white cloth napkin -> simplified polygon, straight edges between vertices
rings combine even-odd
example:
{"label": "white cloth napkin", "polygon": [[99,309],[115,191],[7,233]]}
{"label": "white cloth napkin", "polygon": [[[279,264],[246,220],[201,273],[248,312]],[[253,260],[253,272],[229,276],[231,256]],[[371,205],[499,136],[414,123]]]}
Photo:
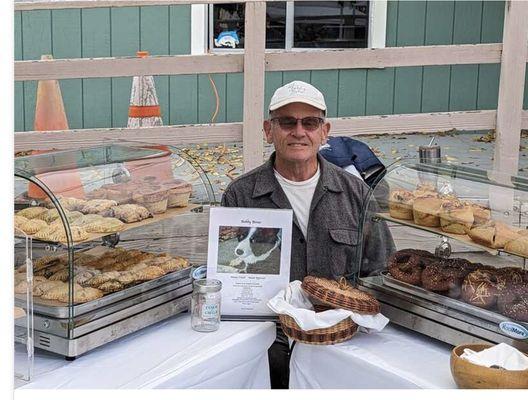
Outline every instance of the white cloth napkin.
{"label": "white cloth napkin", "polygon": [[469,349],[465,349],[461,357],[471,362],[471,363],[487,367],[496,366],[501,367],[507,370],[524,370],[528,369],[528,357],[515,348],[505,343],[501,343],[499,344],[479,352]]}
{"label": "white cloth napkin", "polygon": [[335,309],[317,313],[313,310],[313,306],[308,297],[302,289],[300,281],[292,281],[285,290],[281,290],[278,294],[268,301],[267,306],[276,313],[288,315],[294,319],[301,329],[308,330],[326,328],[332,326],[349,317],[359,326],[377,331],[381,331],[390,320],[380,313],[373,315],[363,315],[350,311],[342,309]]}

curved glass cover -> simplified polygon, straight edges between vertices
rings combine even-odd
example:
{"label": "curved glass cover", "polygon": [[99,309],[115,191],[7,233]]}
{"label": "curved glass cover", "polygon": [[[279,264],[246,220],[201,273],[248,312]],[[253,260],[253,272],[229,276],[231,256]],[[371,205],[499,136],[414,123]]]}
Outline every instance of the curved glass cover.
{"label": "curved glass cover", "polygon": [[[363,221],[362,259],[359,274],[363,277],[381,274],[385,285],[487,318],[498,317],[528,323],[528,273],[525,260],[528,255],[528,183],[527,179],[449,164],[424,164],[404,161],[392,166],[371,193]],[[374,251],[369,244],[371,231],[385,236],[377,239],[394,246],[374,263],[371,254],[378,255],[381,250]]]}

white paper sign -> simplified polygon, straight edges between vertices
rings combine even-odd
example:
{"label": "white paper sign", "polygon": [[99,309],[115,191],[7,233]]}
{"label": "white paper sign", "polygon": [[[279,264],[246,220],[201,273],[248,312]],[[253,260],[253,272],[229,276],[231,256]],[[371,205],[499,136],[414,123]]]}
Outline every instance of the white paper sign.
{"label": "white paper sign", "polygon": [[238,208],[215,207],[210,209],[209,239],[208,250],[207,277],[220,280],[222,284],[222,295],[221,314],[228,317],[275,316],[265,303],[289,284],[293,210]]}

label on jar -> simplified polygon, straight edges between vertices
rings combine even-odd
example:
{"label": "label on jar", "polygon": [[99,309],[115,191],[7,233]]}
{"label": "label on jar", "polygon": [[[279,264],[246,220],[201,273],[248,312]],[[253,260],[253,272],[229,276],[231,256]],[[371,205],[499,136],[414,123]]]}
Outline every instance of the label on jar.
{"label": "label on jar", "polygon": [[219,308],[218,309],[218,304],[214,303],[206,303],[202,305],[202,311],[201,311],[203,320],[204,319],[214,319],[218,318]]}

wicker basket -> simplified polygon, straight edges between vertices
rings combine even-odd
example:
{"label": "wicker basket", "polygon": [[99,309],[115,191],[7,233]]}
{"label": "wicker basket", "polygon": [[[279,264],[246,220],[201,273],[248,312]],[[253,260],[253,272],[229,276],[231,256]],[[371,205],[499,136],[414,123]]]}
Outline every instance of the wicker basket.
{"label": "wicker basket", "polygon": [[339,343],[348,340],[356,333],[358,326],[349,318],[344,319],[337,324],[327,328],[309,330],[307,331],[302,330],[293,318],[285,314],[279,314],[279,318],[284,332],[288,337],[299,342],[317,345],[327,345]]}
{"label": "wicker basket", "polygon": [[323,303],[331,306],[335,308],[340,308],[349,310],[361,314],[373,315],[380,312],[380,304],[372,295],[354,288],[343,278],[338,282],[333,280],[311,276],[308,276],[304,278],[301,286],[308,294]]}

